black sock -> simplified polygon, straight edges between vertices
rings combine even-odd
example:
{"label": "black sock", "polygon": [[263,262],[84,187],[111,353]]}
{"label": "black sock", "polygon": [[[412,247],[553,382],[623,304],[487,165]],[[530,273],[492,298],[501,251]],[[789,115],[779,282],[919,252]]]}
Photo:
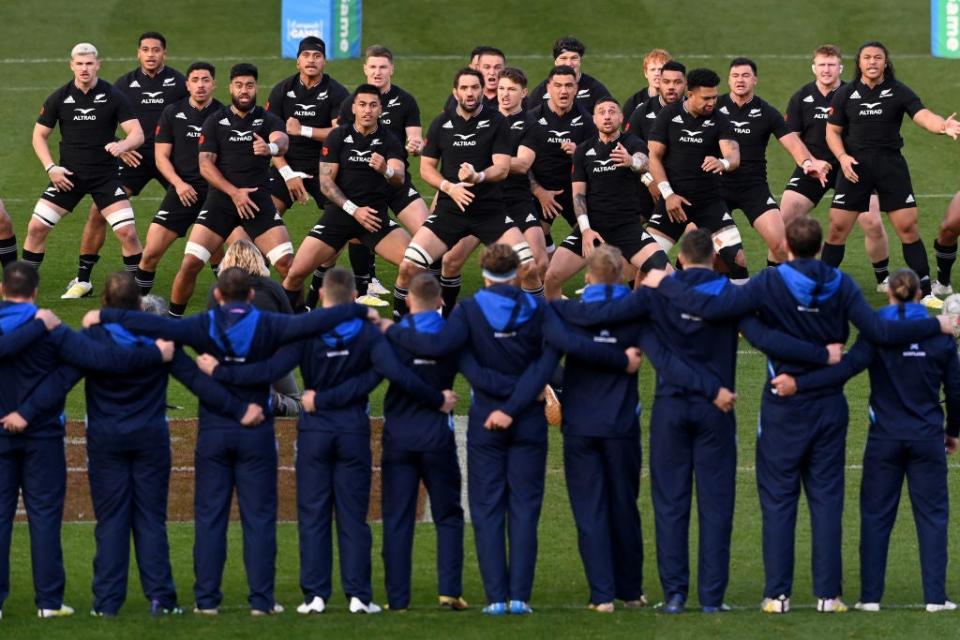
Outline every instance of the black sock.
{"label": "black sock", "polygon": [[845,244],[831,244],[825,242],[821,252],[821,260],[829,266],[839,267],[843,260],[845,252]]}
{"label": "black sock", "polygon": [[885,279],[889,276],[889,258],[886,258],[872,263],[876,281],[879,284],[883,283]]}
{"label": "black sock", "polygon": [[442,266],[442,259],[439,259],[434,262],[428,267],[428,272],[436,278],[439,282],[441,278]]}
{"label": "black sock", "polygon": [[9,238],[0,240],[0,263],[4,267],[8,264],[17,260],[17,250],[16,237],[12,236]]}
{"label": "black sock", "polygon": [[937,268],[937,279],[939,283],[945,286],[950,284],[952,268],[957,258],[957,244],[949,245],[944,245],[935,240],[934,246]]}
{"label": "black sock", "polygon": [[322,287],[324,278],[327,268],[320,266],[314,272],[308,290],[305,305],[311,309],[316,308],[319,301],[319,292]]}
{"label": "black sock", "polygon": [[556,246],[553,240],[552,235],[549,231],[545,233],[545,245],[548,256],[556,251]]}
{"label": "black sock", "polygon": [[537,289],[531,289],[523,288],[523,291],[530,294],[535,297],[543,299],[545,296],[545,290],[543,285],[541,284]]}
{"label": "black sock", "polygon": [[741,283],[749,278],[749,274],[748,269],[744,266],[739,265],[736,261],[736,257],[742,250],[742,244],[738,244],[724,247],[718,251],[718,255],[727,269],[727,275],[730,280],[735,283]]}
{"label": "black sock", "polygon": [[154,284],[155,278],[155,272],[150,272],[137,268],[135,277],[135,281],[140,290],[141,295],[145,295],[149,294]]}
{"label": "black sock", "polygon": [[357,292],[358,296],[362,296],[367,295],[371,279],[369,275],[355,275],[355,285]]}
{"label": "black sock", "polygon": [[100,258],[100,256],[96,254],[84,254],[79,256],[79,265],[77,273],[77,280],[81,282],[90,282],[93,268]]}
{"label": "black sock", "polygon": [[128,256],[123,256],[124,270],[130,273],[136,273],[140,262],[142,257],[142,252],[140,253]]}
{"label": "black sock", "polygon": [[45,254],[44,252],[34,252],[24,249],[22,253],[22,261],[32,266],[36,269],[39,270],[41,264],[44,258]]}
{"label": "black sock", "polygon": [[394,319],[398,320],[404,316],[408,311],[406,304],[406,300],[408,293],[408,289],[399,287],[399,286],[395,284],[393,293],[394,297]]}
{"label": "black sock", "polygon": [[[348,249],[349,261],[355,277],[359,279],[364,277],[368,280],[372,276],[370,270],[370,262],[371,252],[365,245],[357,245],[349,244]],[[358,293],[363,294],[358,287]]]}
{"label": "black sock", "polygon": [[779,267],[780,263],[774,260],[772,260],[768,258],[766,263],[768,268],[774,268]]}
{"label": "black sock", "polygon": [[369,256],[368,273],[371,280],[376,279],[376,253],[373,251],[369,251]]}
{"label": "black sock", "polygon": [[674,266],[675,270],[679,271],[683,271],[683,266],[680,260],[679,256],[675,259]]}
{"label": "black sock", "polygon": [[922,240],[918,240],[912,243],[905,243],[901,246],[904,259],[908,267],[912,269],[920,278],[921,289],[924,296],[931,294],[931,286],[929,274],[929,266],[928,257]]}
{"label": "black sock", "polygon": [[295,290],[289,290],[284,287],[284,291],[291,305],[295,312],[296,312],[301,304],[302,298],[302,290],[299,289]]}
{"label": "black sock", "polygon": [[169,305],[168,316],[172,318],[179,319],[184,315],[187,304],[185,303],[175,303],[171,302]]}
{"label": "black sock", "polygon": [[460,292],[462,281],[461,276],[457,275],[452,277],[441,276],[440,282],[441,288],[441,294],[443,303],[442,316],[447,319],[452,312]]}
{"label": "black sock", "polygon": [[216,264],[210,263],[210,267],[215,277],[219,277],[219,272],[220,264],[218,263]]}

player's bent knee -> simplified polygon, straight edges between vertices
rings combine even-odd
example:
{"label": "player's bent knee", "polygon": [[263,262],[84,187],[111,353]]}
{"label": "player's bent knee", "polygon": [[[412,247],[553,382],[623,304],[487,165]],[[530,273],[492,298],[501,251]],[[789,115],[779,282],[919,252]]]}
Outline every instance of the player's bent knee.
{"label": "player's bent knee", "polygon": [[32,215],[32,220],[35,220],[47,228],[52,228],[59,223],[63,216],[55,208],[42,201],[37,203]]}
{"label": "player's bent knee", "polygon": [[135,217],[133,209],[129,207],[126,207],[105,215],[106,222],[109,223],[114,232],[118,232],[121,229],[135,224]]}
{"label": "player's bent knee", "polygon": [[534,257],[532,250],[527,242],[523,242],[512,245],[512,249],[517,255],[521,265],[524,265],[533,261]]}
{"label": "player's bent knee", "polygon": [[742,238],[738,229],[736,226],[729,226],[719,230],[713,234],[714,243],[717,248],[718,252],[725,248],[739,247],[742,243]]}
{"label": "player's bent knee", "polygon": [[407,262],[420,270],[426,270],[434,261],[430,254],[422,247],[416,243],[410,242],[404,252],[403,260],[401,264],[402,269]]}
{"label": "player's bent knee", "polygon": [[[287,256],[293,256],[294,250],[292,242],[288,241],[279,244],[269,251],[267,252],[266,257],[269,263],[276,266],[279,263]],[[289,264],[289,259],[287,261]]]}
{"label": "player's bent knee", "polygon": [[665,236],[654,232],[649,233],[660,246],[664,253],[669,253],[670,250],[675,246],[675,242],[671,239]]}
{"label": "player's bent knee", "polygon": [[211,252],[202,245],[197,243],[188,241],[186,244],[184,252],[185,256],[183,263],[184,267],[189,262],[193,262],[186,259],[190,256],[200,262],[201,267],[209,261],[211,257]]}

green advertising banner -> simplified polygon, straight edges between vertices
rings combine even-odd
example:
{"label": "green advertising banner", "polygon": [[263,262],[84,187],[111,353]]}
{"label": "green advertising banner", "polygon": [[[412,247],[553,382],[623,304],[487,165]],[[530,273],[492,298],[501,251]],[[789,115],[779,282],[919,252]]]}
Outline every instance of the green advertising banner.
{"label": "green advertising banner", "polygon": [[931,0],[931,52],[933,56],[949,58],[960,58],[960,0]]}
{"label": "green advertising banner", "polygon": [[333,33],[332,44],[332,53],[331,57],[339,59],[344,58],[358,58],[361,52],[362,0],[333,0],[333,18],[332,29]]}

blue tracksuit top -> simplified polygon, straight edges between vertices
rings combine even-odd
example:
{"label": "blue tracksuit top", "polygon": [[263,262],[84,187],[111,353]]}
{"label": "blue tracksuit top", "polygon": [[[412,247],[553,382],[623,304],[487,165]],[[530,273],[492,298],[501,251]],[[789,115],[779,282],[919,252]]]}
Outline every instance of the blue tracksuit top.
{"label": "blue tracksuit top", "polygon": [[498,283],[478,292],[472,298],[464,300],[455,308],[446,325],[435,334],[422,333],[396,323],[387,330],[389,341],[423,357],[437,357],[456,352],[465,347],[481,369],[516,377],[526,370],[535,361],[537,365],[530,373],[517,379],[514,385],[495,393],[474,384],[474,401],[478,406],[499,409],[512,416],[516,416],[531,404],[541,392],[559,360],[559,353],[551,347],[544,347],[543,324],[547,307],[543,302],[513,286]]}
{"label": "blue tracksuit top", "polygon": [[[912,342],[883,347],[877,347],[861,335],[840,364],[796,377],[798,392],[841,387],[846,380],[869,366],[871,390],[869,404],[870,436],[886,439],[942,439],[944,432],[944,413],[940,405],[940,386],[944,386],[947,412],[946,432],[952,436],[960,435],[960,362],[958,358],[956,341],[953,337],[942,334]],[[883,319],[900,322],[929,317],[926,309],[920,304],[910,303],[903,305],[892,305],[878,309],[877,314]]]}
{"label": "blue tracksuit top", "polygon": [[[14,356],[0,359],[0,410],[3,415],[20,409],[34,391],[43,386],[55,384],[51,378],[64,363],[81,366],[89,361],[98,370],[124,374],[145,367],[160,365],[162,359],[159,351],[154,346],[133,350],[110,344],[99,343],[62,325],[31,340],[28,346]],[[19,435],[0,429],[0,437],[64,437],[64,398],[62,393],[57,400],[44,410],[23,415],[30,425]],[[0,329],[6,335],[17,335],[17,329],[38,321],[32,320],[37,308],[33,304],[1,302],[0,307]]]}
{"label": "blue tracksuit top", "polygon": [[[261,361],[275,354],[282,345],[328,330],[345,320],[365,318],[367,313],[366,306],[351,304],[294,316],[260,311],[248,303],[226,303],[218,307],[180,320],[176,320],[136,311],[105,309],[101,310],[101,323],[117,323],[135,334],[169,339],[193,347],[199,353],[208,353],[219,359],[223,368]],[[245,403],[255,403],[264,407],[266,418],[258,428],[270,429],[273,425],[273,417],[269,401],[269,381],[262,383],[231,383],[227,389]],[[201,402],[199,409],[199,429],[244,429],[237,420],[211,410]]]}
{"label": "blue tracksuit top", "polygon": [[[358,317],[339,324],[323,335],[286,346],[266,362],[239,366],[218,366],[214,371],[214,379],[231,384],[267,384],[282,377],[299,364],[305,388],[327,393],[314,412],[302,412],[298,426],[299,430],[369,433],[368,394],[385,376],[401,387],[412,400],[441,417],[439,410],[444,400],[441,391],[429,385],[403,366],[377,327]],[[332,393],[334,386],[341,390]]]}
{"label": "blue tracksuit top", "polygon": [[[110,373],[87,373],[85,387],[86,409],[86,436],[89,445],[102,450],[146,449],[168,444],[166,409],[168,378],[171,374],[192,391],[209,410],[240,420],[248,406],[200,371],[192,360],[178,347],[172,361],[161,366],[151,366],[121,375]],[[62,366],[20,407],[20,412],[27,421],[60,403],[68,392],[85,373],[80,367]],[[115,323],[95,326],[82,333],[95,341],[132,350],[153,349],[153,340],[134,335]]]}

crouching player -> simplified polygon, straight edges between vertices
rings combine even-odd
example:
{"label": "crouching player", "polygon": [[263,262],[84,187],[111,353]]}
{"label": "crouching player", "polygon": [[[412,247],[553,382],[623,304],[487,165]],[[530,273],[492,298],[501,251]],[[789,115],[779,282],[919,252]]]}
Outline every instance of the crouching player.
{"label": "crouching player", "polygon": [[[782,373],[771,382],[781,396],[837,387],[868,366],[871,386],[868,438],[864,455],[860,502],[861,524],[861,597],[855,608],[865,611],[878,612],[884,588],[889,541],[906,476],[917,530],[924,599],[928,613],[946,611],[958,608],[946,596],[947,541],[949,510],[946,453],[956,453],[960,431],[960,367],[955,339],[941,334],[916,342],[882,347],[860,338],[838,366],[794,377]],[[888,295],[890,305],[877,310],[880,317],[894,322],[927,317],[926,307],[918,303],[923,293],[917,273],[905,268],[890,277]],[[946,395],[946,433],[939,394],[942,385]]]}

